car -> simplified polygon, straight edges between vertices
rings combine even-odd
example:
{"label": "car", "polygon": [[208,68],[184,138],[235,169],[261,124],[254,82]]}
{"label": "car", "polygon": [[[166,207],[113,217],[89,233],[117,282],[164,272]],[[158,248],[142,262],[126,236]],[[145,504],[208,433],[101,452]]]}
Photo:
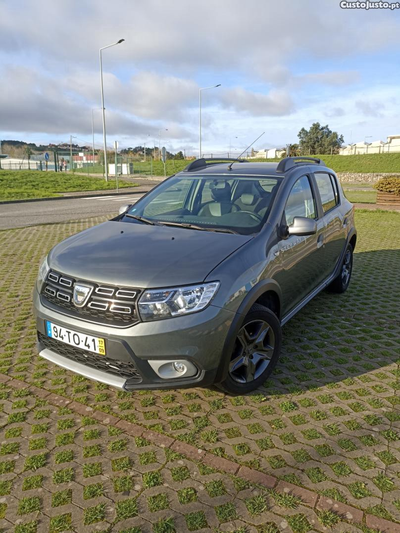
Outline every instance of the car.
{"label": "car", "polygon": [[249,393],[264,384],[277,364],[281,349],[282,327],[324,288],[342,294],[349,286],[357,237],[354,221],[354,208],[344,195],[335,172],[327,167],[321,159],[306,157],[286,157],[278,163],[252,163],[241,160],[196,159],[182,171],[164,181],[132,205],[123,207],[115,218],[70,237],[55,246],[41,264],[33,296],[40,356],[71,371],[124,390],[177,388],[215,385],[232,395]]}

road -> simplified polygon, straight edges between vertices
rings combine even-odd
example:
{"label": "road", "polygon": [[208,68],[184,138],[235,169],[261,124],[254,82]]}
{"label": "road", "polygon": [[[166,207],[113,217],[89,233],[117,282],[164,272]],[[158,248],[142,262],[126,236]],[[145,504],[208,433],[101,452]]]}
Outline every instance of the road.
{"label": "road", "polygon": [[32,226],[42,224],[63,222],[97,216],[103,214],[112,213],[118,214],[119,207],[137,201],[144,193],[129,193],[116,196],[108,196],[104,195],[95,197],[76,198],[72,197],[67,199],[5,204],[0,205],[0,230]]}

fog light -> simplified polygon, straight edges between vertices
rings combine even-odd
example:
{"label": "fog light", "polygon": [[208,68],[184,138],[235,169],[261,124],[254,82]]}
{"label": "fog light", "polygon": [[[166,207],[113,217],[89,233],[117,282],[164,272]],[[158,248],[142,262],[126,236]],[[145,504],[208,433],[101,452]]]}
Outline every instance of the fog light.
{"label": "fog light", "polygon": [[185,364],[181,362],[174,362],[173,365],[175,371],[182,374],[183,372],[184,374],[187,370],[187,368]]}

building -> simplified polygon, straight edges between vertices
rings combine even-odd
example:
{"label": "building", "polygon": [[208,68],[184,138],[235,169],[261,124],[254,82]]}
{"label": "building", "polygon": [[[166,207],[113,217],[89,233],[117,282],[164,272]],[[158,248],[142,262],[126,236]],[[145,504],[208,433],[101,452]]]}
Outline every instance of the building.
{"label": "building", "polygon": [[400,153],[400,135],[389,135],[386,142],[380,140],[374,141],[370,143],[364,141],[350,144],[344,147],[339,150],[339,155],[363,155],[368,154],[391,153]]}
{"label": "building", "polygon": [[255,154],[248,158],[251,159],[261,158],[265,159],[277,159],[281,158],[286,154],[286,150],[285,149],[273,148],[269,148],[271,149],[266,149],[260,150],[253,153]]}

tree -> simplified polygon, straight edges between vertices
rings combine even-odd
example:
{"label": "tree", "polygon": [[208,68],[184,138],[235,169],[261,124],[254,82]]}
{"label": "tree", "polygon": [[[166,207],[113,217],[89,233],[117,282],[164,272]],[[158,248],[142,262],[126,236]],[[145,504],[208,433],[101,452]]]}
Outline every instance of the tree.
{"label": "tree", "polygon": [[183,152],[181,151],[179,151],[174,157],[175,160],[183,160],[184,158]]}
{"label": "tree", "polygon": [[300,150],[303,155],[328,154],[333,153],[337,153],[344,141],[343,135],[340,135],[336,132],[331,131],[328,125],[322,126],[317,122],[312,124],[309,130],[302,128],[298,134]]}

